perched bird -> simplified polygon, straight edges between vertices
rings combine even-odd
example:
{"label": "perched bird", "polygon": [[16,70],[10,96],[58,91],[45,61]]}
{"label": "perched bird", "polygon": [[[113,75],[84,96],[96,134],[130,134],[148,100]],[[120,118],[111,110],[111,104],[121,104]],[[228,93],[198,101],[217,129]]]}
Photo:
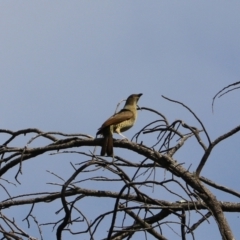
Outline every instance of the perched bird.
{"label": "perched bird", "polygon": [[98,130],[97,135],[102,133],[104,140],[103,138],[103,142],[101,152],[101,156],[103,156],[107,153],[107,156],[113,156],[113,133],[117,133],[123,137],[126,138],[121,133],[131,128],[134,124],[137,118],[137,103],[142,94],[131,94],[127,99],[125,105],[122,110],[115,114],[104,122],[100,128]]}

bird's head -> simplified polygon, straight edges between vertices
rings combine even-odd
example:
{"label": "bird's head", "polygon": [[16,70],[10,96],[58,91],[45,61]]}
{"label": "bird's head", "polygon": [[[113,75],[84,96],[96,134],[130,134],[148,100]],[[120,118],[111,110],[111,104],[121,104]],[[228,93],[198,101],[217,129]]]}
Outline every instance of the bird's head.
{"label": "bird's head", "polygon": [[133,94],[128,97],[126,101],[125,107],[128,106],[133,106],[137,107],[137,104],[139,99],[143,94],[141,93],[139,94]]}

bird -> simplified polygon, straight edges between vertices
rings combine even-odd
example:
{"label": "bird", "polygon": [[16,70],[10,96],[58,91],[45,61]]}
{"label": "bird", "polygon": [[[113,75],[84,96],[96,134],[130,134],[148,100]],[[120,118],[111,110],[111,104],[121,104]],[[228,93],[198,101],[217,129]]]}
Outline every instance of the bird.
{"label": "bird", "polygon": [[127,131],[129,129],[134,125],[137,118],[137,104],[139,99],[143,94],[141,93],[139,94],[133,94],[128,97],[124,106],[120,111],[112,116],[106,120],[98,130],[97,135],[101,134],[102,136],[103,134],[103,140],[101,152],[101,156],[105,156],[106,153],[107,155],[108,156],[113,156],[113,133],[117,133],[118,134],[124,138],[126,138],[121,132]]}

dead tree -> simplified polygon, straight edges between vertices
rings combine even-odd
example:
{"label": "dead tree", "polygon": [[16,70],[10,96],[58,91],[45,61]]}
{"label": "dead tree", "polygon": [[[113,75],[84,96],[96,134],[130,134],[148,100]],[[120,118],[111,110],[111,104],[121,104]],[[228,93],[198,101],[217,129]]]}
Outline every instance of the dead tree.
{"label": "dead tree", "polygon": [[[225,212],[240,212],[240,204],[235,202],[220,202],[217,197],[213,195],[211,189],[216,189],[226,195],[240,197],[240,193],[205,178],[201,173],[211,153],[216,145],[240,131],[240,125],[212,141],[202,122],[193,111],[182,103],[165,98],[185,107],[195,118],[197,126],[191,126],[182,120],[176,120],[170,123],[164,115],[153,109],[144,107],[140,109],[153,116],[153,121],[148,123],[129,140],[114,140],[114,149],[122,155],[116,153],[114,157],[100,157],[97,146],[101,146],[102,139],[83,134],[66,134],[59,132],[44,132],[37,129],[26,129],[15,131],[0,129],[1,139],[5,139],[1,144],[1,166],[0,171],[2,191],[0,205],[0,227],[1,239],[51,239],[68,239],[131,239],[172,239],[197,239],[196,230],[202,228],[203,223],[210,221],[212,225],[216,225],[222,238],[226,240],[234,239],[231,228],[225,216]],[[204,153],[197,158],[200,159],[197,169],[192,169],[174,157],[180,151],[184,151],[186,142],[194,138]],[[47,172],[41,172],[40,167],[35,167],[36,163],[42,162]],[[41,187],[37,185],[27,187],[37,179]],[[25,145],[17,148],[19,138]],[[54,160],[54,166],[50,165]]]}

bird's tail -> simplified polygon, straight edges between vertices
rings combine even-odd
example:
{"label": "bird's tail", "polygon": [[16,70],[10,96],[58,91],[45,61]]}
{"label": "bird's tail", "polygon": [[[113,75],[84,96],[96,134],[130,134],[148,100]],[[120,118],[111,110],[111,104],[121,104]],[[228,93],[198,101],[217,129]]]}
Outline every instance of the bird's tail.
{"label": "bird's tail", "polygon": [[101,156],[104,156],[107,152],[107,156],[113,156],[113,138],[112,134],[108,134],[107,136],[104,136],[103,143],[101,151]]}

